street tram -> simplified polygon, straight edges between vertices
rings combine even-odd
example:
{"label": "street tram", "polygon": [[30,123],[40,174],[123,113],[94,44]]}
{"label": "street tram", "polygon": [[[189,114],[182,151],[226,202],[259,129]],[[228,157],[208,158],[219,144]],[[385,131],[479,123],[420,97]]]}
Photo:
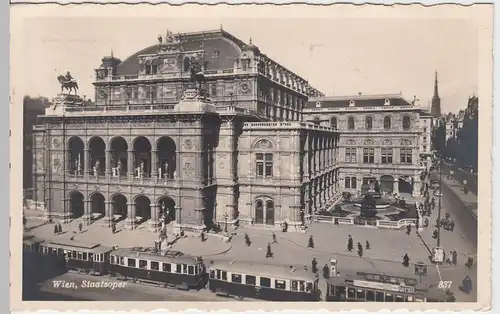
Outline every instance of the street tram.
{"label": "street tram", "polygon": [[249,264],[232,261],[233,262],[220,262],[212,263],[208,266],[209,270],[209,288],[211,292],[228,296],[234,296],[242,299],[246,297],[271,301],[319,301],[318,280],[317,276],[301,267],[266,265]]}
{"label": "street tram", "polygon": [[31,235],[24,235],[23,238],[22,264],[23,270],[23,280],[29,280],[35,282],[39,280],[41,267],[43,263],[40,253],[40,245],[45,241],[37,238]]}
{"label": "street tram", "polygon": [[111,253],[109,269],[112,276],[120,277],[126,280],[130,279],[142,283],[160,284],[164,287],[171,287],[179,289],[202,289],[206,284],[206,278],[205,267],[201,258],[190,256],[178,251],[168,251],[164,253],[160,252],[154,248],[136,247],[135,248],[119,249],[115,250]]}
{"label": "street tram", "polygon": [[52,241],[48,241],[41,244],[41,250],[43,255],[49,257],[55,265],[63,267],[70,271],[75,271],[87,273],[100,276],[108,273],[108,265],[110,253],[113,249],[99,244],[88,244],[75,241],[73,240],[59,239]]}
{"label": "street tram", "polygon": [[373,274],[358,272],[357,275],[333,277],[327,279],[327,288],[326,301],[335,302],[455,302],[453,294],[434,287],[430,287],[426,285],[419,284],[417,280],[413,278],[390,276],[379,274]]}

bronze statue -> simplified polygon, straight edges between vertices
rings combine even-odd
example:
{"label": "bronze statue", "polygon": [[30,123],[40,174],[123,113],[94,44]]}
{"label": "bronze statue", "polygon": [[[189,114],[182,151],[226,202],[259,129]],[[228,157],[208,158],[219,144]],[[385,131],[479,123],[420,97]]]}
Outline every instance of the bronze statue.
{"label": "bronze statue", "polygon": [[69,71],[68,71],[66,75],[59,75],[57,78],[59,82],[61,85],[61,92],[62,94],[65,88],[71,95],[71,91],[74,90],[75,94],[76,95],[79,88],[78,83],[74,80]]}

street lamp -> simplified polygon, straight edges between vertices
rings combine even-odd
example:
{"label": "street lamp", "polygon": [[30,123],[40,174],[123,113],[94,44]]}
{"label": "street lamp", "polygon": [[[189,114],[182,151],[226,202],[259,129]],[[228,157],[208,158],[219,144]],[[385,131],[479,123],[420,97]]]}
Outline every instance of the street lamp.
{"label": "street lamp", "polygon": [[227,226],[228,214],[226,213],[224,213],[223,217],[225,222],[224,231],[225,233],[229,232],[227,230]]}
{"label": "street lamp", "polygon": [[439,162],[439,183],[440,181],[439,188],[438,207],[438,219],[437,224],[438,228],[437,241],[437,246],[439,249],[440,245],[440,241],[441,221],[441,208],[442,188],[442,159],[440,155]]}

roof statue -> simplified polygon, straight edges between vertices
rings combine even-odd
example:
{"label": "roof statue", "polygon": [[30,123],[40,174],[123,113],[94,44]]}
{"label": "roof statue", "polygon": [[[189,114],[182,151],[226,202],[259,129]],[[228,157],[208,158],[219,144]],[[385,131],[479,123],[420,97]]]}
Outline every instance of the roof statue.
{"label": "roof statue", "polygon": [[78,87],[78,83],[74,80],[69,71],[67,71],[66,75],[59,75],[57,78],[59,82],[61,85],[61,94],[62,94],[64,89],[68,90],[69,95],[73,89],[75,93],[75,95],[77,95]]}

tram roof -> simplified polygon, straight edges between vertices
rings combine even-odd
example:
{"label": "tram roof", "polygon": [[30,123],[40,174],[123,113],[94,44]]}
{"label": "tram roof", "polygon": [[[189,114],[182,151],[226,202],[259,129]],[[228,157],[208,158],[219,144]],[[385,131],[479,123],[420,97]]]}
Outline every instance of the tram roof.
{"label": "tram roof", "polygon": [[34,235],[30,235],[28,236],[23,236],[23,244],[32,244],[41,243],[45,241],[45,240],[32,236]]}
{"label": "tram roof", "polygon": [[98,243],[85,243],[72,240],[62,239],[57,240],[51,241],[46,242],[45,246],[61,249],[72,250],[89,253],[99,254],[108,252],[113,250],[109,247],[102,246]]}
{"label": "tram roof", "polygon": [[191,255],[187,254],[177,251],[168,251],[164,256],[162,253],[154,251],[154,248],[138,247],[133,248],[120,248],[112,252],[113,255],[122,257],[135,258],[140,258],[154,261],[163,262],[178,263],[195,264],[203,262],[201,261],[197,261],[197,258]]}
{"label": "tram roof", "polygon": [[317,277],[310,270],[306,271],[303,266],[291,265],[269,265],[252,263],[235,261],[214,261],[206,265],[211,269],[217,269],[235,273],[269,277],[279,279],[286,279],[310,281],[315,281]]}

